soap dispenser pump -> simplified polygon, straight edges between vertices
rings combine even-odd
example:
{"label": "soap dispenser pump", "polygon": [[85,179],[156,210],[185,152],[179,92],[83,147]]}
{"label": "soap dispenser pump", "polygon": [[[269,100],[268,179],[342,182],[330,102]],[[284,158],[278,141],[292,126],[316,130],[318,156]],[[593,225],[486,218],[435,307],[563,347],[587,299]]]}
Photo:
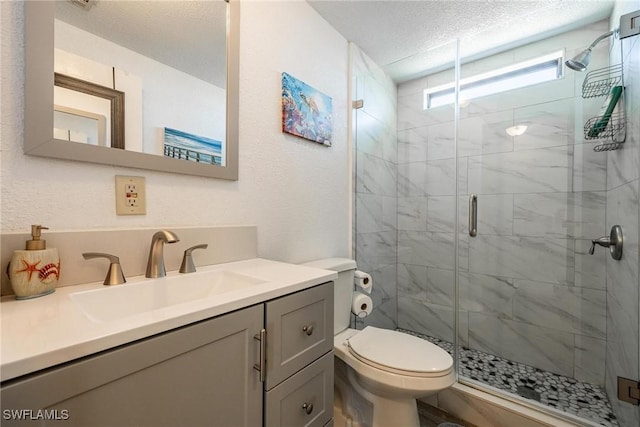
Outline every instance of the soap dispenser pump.
{"label": "soap dispenser pump", "polygon": [[41,231],[49,228],[39,225],[31,225],[31,240],[27,240],[25,250],[15,250],[7,270],[13,290],[17,299],[28,299],[46,295],[54,292],[60,275],[60,261],[57,249],[46,247],[46,241],[41,239]]}

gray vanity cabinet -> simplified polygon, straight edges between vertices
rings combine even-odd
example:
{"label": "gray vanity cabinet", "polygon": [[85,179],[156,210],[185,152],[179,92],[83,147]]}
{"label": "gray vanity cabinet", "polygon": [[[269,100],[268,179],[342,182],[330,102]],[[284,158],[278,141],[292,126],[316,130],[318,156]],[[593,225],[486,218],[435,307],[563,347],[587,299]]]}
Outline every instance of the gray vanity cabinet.
{"label": "gray vanity cabinet", "polygon": [[258,361],[258,345],[254,337],[263,327],[265,306],[261,304],[185,327],[76,361],[2,386],[1,399],[3,409],[46,409],[60,420],[19,422],[3,419],[2,426],[22,425],[35,426],[155,426],[217,426],[224,427],[239,426],[254,427],[262,424],[262,403],[263,389],[258,373],[253,367]]}
{"label": "gray vanity cabinet", "polygon": [[[254,427],[263,425],[277,427],[325,426],[333,420],[333,285],[329,282],[312,288],[173,330],[42,371],[2,383],[0,398],[2,409],[2,426],[40,426],[123,427],[127,426]],[[39,410],[46,409],[46,416],[59,419],[19,421],[5,418],[5,410],[30,410],[37,416]],[[264,383],[259,368],[264,370],[266,366]]]}
{"label": "gray vanity cabinet", "polygon": [[333,418],[333,367],[334,357],[333,352],[329,352],[318,360],[266,393],[265,404],[265,427],[287,426],[323,427]]}
{"label": "gray vanity cabinet", "polygon": [[270,389],[333,349],[333,283],[328,283],[266,302],[267,355],[267,373],[265,389]]}
{"label": "gray vanity cabinet", "polygon": [[291,426],[322,427],[331,421],[333,416],[333,320],[334,316],[333,283],[327,283],[265,303],[266,314],[267,348],[266,356],[267,372],[265,387],[265,427],[287,427]]}

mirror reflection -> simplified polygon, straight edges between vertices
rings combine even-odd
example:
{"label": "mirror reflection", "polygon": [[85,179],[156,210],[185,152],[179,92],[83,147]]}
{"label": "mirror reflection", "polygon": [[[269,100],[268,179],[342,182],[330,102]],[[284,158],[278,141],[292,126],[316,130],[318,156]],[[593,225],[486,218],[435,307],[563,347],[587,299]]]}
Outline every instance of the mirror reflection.
{"label": "mirror reflection", "polygon": [[87,113],[86,111],[77,110],[56,105],[54,108],[54,138],[64,140],[100,146],[106,146],[106,117],[103,115]]}
{"label": "mirror reflection", "polygon": [[[174,1],[56,1],[54,71],[59,75],[77,80],[98,89],[96,93],[71,87],[59,87],[56,76],[54,138],[103,146],[197,162],[226,166],[226,3],[222,0],[184,2]],[[107,99],[98,92],[104,89],[124,93],[123,111],[115,112]],[[120,113],[124,119],[118,123]],[[117,139],[121,131],[122,141]],[[104,130],[100,130],[100,119]]]}

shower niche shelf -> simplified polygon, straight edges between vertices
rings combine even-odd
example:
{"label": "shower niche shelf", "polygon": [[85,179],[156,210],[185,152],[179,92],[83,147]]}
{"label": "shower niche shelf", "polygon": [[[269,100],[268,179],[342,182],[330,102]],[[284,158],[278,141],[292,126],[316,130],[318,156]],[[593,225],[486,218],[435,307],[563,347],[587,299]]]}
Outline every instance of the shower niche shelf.
{"label": "shower niche shelf", "polygon": [[612,66],[602,68],[591,71],[586,75],[582,85],[582,98],[584,99],[609,96],[613,88],[617,86],[622,86],[623,88],[619,98],[616,103],[616,109],[588,119],[584,126],[584,139],[587,141],[602,141],[592,149],[597,152],[616,150],[621,148],[626,138],[626,116],[624,106],[624,91],[623,64],[617,64]]}

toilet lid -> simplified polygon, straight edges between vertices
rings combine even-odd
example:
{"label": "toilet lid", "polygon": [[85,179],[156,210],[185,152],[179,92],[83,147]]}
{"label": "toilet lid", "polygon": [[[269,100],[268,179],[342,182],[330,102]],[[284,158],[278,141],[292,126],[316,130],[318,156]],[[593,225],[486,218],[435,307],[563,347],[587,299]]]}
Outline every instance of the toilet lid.
{"label": "toilet lid", "polygon": [[352,354],[363,362],[386,371],[405,375],[425,377],[437,377],[447,375],[453,367],[453,359],[445,350],[426,340],[401,332],[368,326],[348,340],[349,349]]}

